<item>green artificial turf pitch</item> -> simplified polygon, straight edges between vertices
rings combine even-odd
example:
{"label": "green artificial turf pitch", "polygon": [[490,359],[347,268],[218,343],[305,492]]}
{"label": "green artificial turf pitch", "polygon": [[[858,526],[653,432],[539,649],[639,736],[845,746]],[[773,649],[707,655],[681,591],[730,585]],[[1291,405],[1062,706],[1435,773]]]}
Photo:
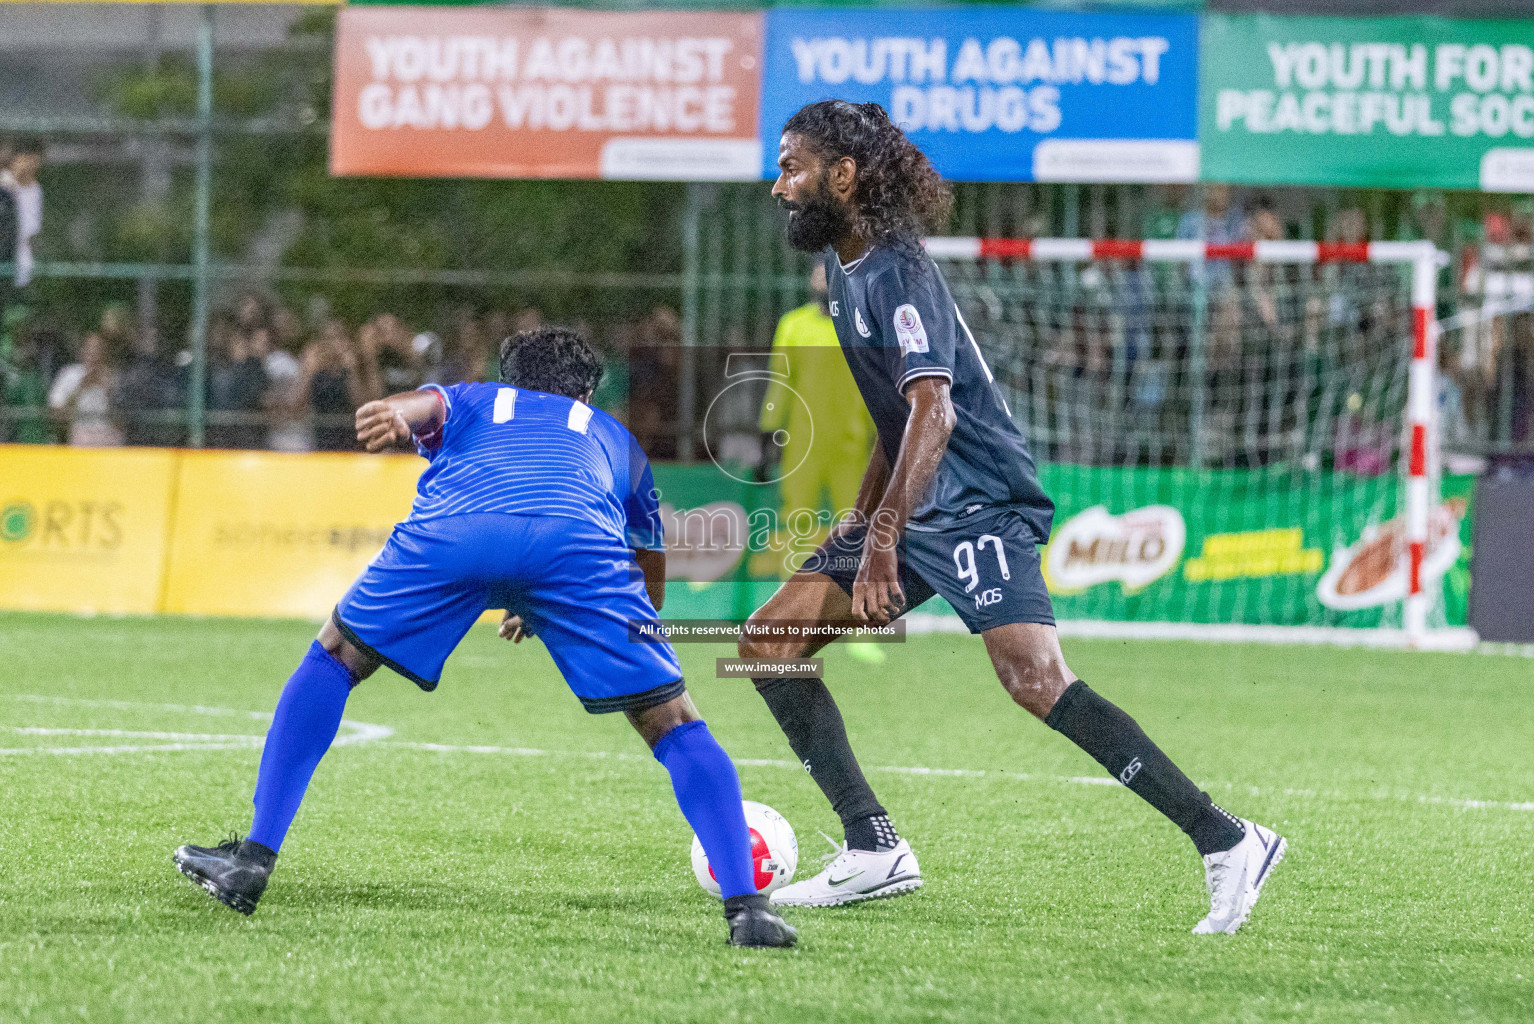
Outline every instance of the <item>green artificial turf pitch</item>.
{"label": "green artificial turf pitch", "polygon": [[[315,629],[306,623],[0,616],[0,953],[0,1021],[905,1021],[1534,1021],[1534,745],[1531,741],[1531,662],[1518,658],[1303,648],[1066,640],[1075,671],[1124,707],[1222,804],[1284,832],[1291,846],[1245,930],[1233,937],[1189,934],[1207,907],[1200,864],[1186,839],[1123,787],[1080,782],[1103,774],[1083,753],[1008,703],[974,637],[916,636],[873,667],[832,648],[826,670],[874,786],[920,857],[928,885],[914,896],[838,910],[787,910],[803,939],[795,952],[731,950],[716,902],[696,887],[688,863],[689,836],[663,772],[620,716],[586,716],[537,642],[511,648],[480,627],[464,642],[432,695],[383,670],[352,695],[347,720],[392,729],[385,739],[356,726],[320,767],[259,912],[249,920],[219,906],[173,871],[171,849],[246,827],[263,720]],[[717,647],[681,647],[697,703],[741,768],[746,795],[783,811],[800,835],[802,876],[814,871],[836,821],[747,682],[712,678]],[[191,748],[63,754],[93,746]]]}

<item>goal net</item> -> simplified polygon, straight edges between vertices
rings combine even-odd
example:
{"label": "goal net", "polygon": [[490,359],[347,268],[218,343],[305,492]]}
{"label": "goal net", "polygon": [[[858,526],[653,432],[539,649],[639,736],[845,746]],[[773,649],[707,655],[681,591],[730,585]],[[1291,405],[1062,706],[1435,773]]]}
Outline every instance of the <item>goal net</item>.
{"label": "goal net", "polygon": [[1042,481],[1057,503],[1055,530],[1043,562],[1063,628],[1123,635],[1227,635],[1368,643],[1461,644],[1464,619],[1464,524],[1468,482],[1440,478],[1434,441],[1433,249],[1428,243],[1206,243],[942,238],[930,240],[964,318],[1038,459]]}

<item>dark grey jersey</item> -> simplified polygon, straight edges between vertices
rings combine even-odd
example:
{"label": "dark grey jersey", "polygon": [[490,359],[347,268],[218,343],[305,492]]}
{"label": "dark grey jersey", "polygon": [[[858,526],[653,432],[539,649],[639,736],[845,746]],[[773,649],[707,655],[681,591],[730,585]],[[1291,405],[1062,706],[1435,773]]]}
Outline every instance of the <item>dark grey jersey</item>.
{"label": "dark grey jersey", "polygon": [[911,408],[903,393],[914,380],[933,376],[948,379],[957,421],[928,497],[915,509],[907,528],[919,531],[943,530],[984,509],[1012,507],[1021,512],[1041,544],[1048,540],[1055,508],[1038,483],[1035,464],[986,363],[934,262],[924,254],[908,254],[887,246],[877,246],[852,264],[842,265],[833,250],[825,254],[831,314],[843,353],[875,424],[885,455],[894,466]]}

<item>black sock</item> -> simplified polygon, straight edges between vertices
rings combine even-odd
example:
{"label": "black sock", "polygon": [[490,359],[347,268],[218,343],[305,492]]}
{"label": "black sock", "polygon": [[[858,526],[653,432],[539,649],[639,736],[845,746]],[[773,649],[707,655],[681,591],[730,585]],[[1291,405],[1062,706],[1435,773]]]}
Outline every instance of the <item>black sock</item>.
{"label": "black sock", "polygon": [[753,681],[787,738],[796,755],[830,802],[834,811],[842,820],[849,846],[859,849],[874,849],[878,847],[853,844],[855,831],[860,842],[877,842],[877,833],[871,841],[864,833],[876,831],[867,822],[876,817],[887,819],[886,813],[867,782],[850,747],[842,717],[833,698],[822,681],[812,678],[761,678]]}
{"label": "black sock", "polygon": [[1201,855],[1229,850],[1245,836],[1243,828],[1232,815],[1215,805],[1208,794],[1198,789],[1145,734],[1129,715],[1078,680],[1066,689],[1045,719],[1046,724],[1075,742],[1114,776],[1180,827],[1191,839]]}
{"label": "black sock", "polygon": [[887,814],[882,813],[852,821],[844,821],[844,834],[848,849],[881,852],[893,849],[900,841],[900,837]]}

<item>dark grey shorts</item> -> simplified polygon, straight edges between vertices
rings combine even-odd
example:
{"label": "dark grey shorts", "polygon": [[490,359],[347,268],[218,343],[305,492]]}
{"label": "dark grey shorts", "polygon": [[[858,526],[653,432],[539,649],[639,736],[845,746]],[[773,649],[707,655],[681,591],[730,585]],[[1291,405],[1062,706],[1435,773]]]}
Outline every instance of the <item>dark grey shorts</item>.
{"label": "dark grey shorts", "polygon": [[[937,594],[948,601],[973,633],[1017,622],[1055,624],[1052,605],[1042,574],[1037,541],[1021,513],[1009,507],[982,511],[956,525],[934,533],[907,528],[897,552],[901,585],[906,599],[902,614],[916,608]],[[862,553],[865,529],[859,528],[824,543],[801,568],[831,577],[850,596]]]}

